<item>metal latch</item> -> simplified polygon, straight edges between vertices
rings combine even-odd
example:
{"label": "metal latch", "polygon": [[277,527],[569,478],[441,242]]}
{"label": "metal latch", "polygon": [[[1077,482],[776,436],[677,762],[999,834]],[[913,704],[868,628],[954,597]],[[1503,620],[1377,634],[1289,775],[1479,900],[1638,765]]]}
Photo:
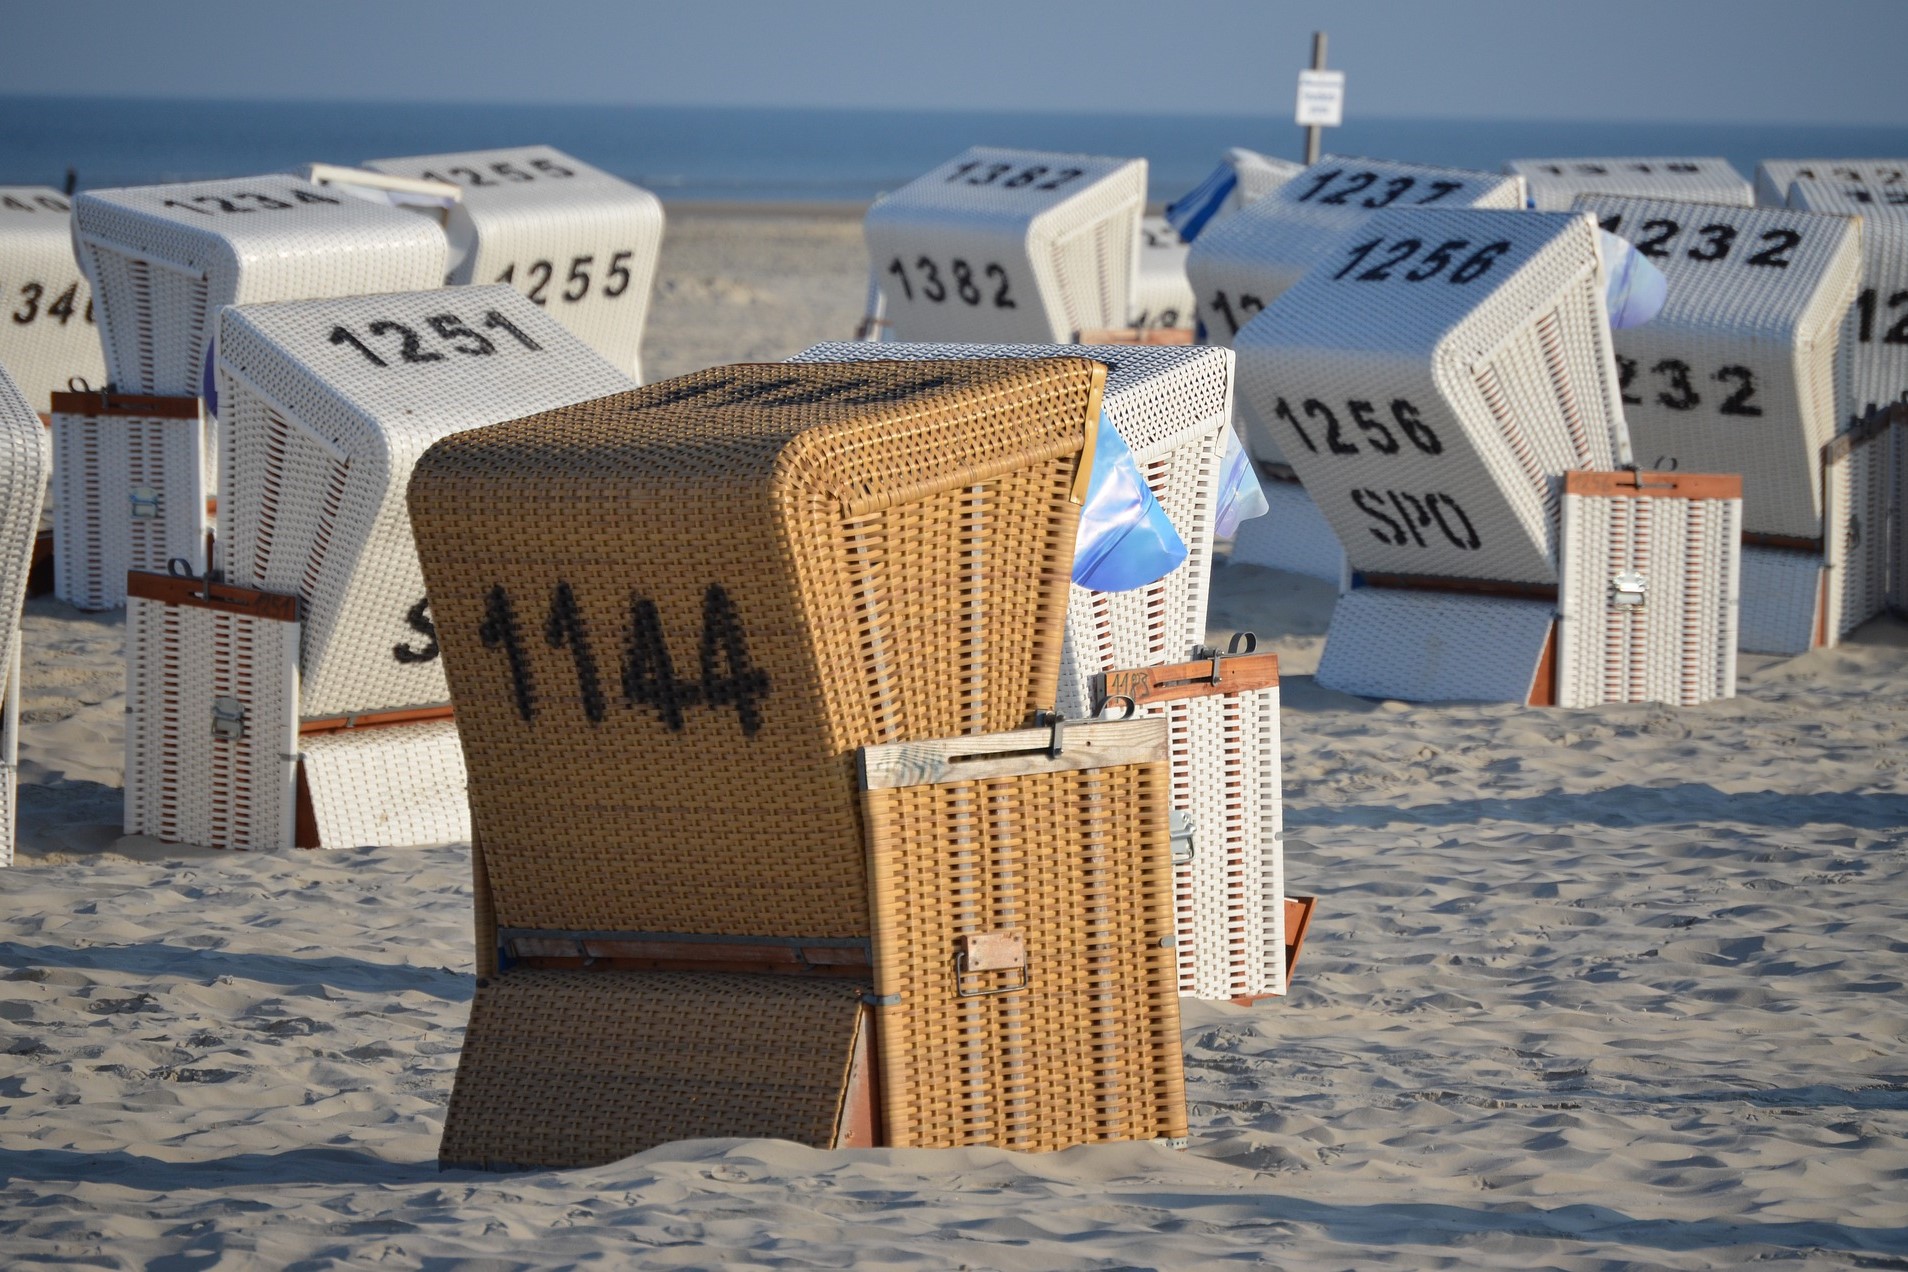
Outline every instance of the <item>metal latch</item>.
{"label": "metal latch", "polygon": [[1644,604],[1647,585],[1646,576],[1638,572],[1626,571],[1616,574],[1611,581],[1611,603],[1617,606],[1640,606]]}
{"label": "metal latch", "polygon": [[157,489],[146,486],[136,486],[130,490],[131,516],[136,519],[154,519],[160,517],[160,495]]}
{"label": "metal latch", "polygon": [[[1024,931],[1016,929],[1002,929],[988,932],[967,934],[957,938],[954,960],[958,996],[965,998],[1011,993],[1026,989],[1030,982]],[[989,988],[969,988],[964,981],[983,972],[1018,971],[1019,975],[1016,982]]]}
{"label": "metal latch", "polygon": [[212,711],[212,735],[216,738],[231,740],[241,739],[246,736],[246,712],[244,704],[235,698],[221,697],[214,700]]}
{"label": "metal latch", "polygon": [[1169,818],[1172,857],[1173,865],[1183,865],[1192,862],[1196,854],[1193,818],[1189,813],[1171,809]]}

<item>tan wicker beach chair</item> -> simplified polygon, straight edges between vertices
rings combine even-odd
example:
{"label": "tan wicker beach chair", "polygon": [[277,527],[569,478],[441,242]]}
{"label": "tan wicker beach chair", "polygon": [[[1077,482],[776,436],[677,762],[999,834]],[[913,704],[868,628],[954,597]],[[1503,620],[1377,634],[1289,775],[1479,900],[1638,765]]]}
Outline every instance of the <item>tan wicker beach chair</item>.
{"label": "tan wicker beach chair", "polygon": [[0,807],[0,866],[12,864],[15,836],[22,644],[21,615],[41,512],[51,468],[51,451],[46,429],[4,369],[0,367],[0,661],[5,677],[4,701],[0,703]]}
{"label": "tan wicker beach chair", "polygon": [[[444,842],[469,838],[463,762],[404,498],[411,467],[429,445],[445,435],[634,387],[632,382],[510,287],[486,286],[227,308],[219,332],[220,394],[227,438],[218,554],[227,600],[250,592],[263,619],[209,607],[192,581],[142,579],[128,614],[128,730],[126,816],[127,831],[217,847],[340,846]],[[243,715],[245,734],[295,739],[259,769],[227,774],[228,756],[244,756],[248,737],[176,739],[199,730],[222,698]],[[257,627],[256,642],[205,641],[192,624]],[[248,821],[219,810],[226,805],[290,806],[296,794],[296,823],[277,813]],[[181,819],[180,809],[207,799],[206,819]],[[293,661],[282,667],[257,660],[282,658],[289,640]],[[247,686],[272,687],[254,702]]]}
{"label": "tan wicker beach chair", "polygon": [[42,416],[51,412],[50,395],[79,383],[98,387],[106,381],[90,286],[74,260],[69,201],[52,187],[0,186],[0,305],[8,321],[0,322],[0,363],[31,407]]}
{"label": "tan wicker beach chair", "polygon": [[[595,1010],[516,978],[592,967],[615,977],[578,989],[613,1015],[658,1015],[645,1038],[706,1027],[709,1048],[747,1050],[741,1032],[779,1030],[800,1097],[753,1097],[736,1082],[763,1081],[759,1061],[712,1062],[679,1079],[684,1061],[668,1044],[633,1041],[616,1062],[657,1102],[697,1102],[702,1113],[616,1118],[616,1097],[588,1103],[602,1048],[544,1049],[529,1067],[565,1066],[584,1111],[615,1123],[617,1156],[680,1134],[778,1134],[825,1146],[843,1137],[873,917],[854,761],[861,745],[1007,730],[1052,702],[1059,674],[1073,536],[1106,376],[1100,363],[1071,359],[730,366],[439,440],[416,466],[409,507],[471,775],[479,973],[497,977],[475,1010],[442,1153],[445,1162],[531,1162],[509,1137],[538,1119],[502,1110],[519,1069],[485,1076],[514,1054],[499,1031],[561,1041],[574,1027],[538,1014]],[[719,1006],[681,1024],[687,976],[729,975]],[[746,988],[773,974],[835,980],[805,988]],[[582,1141],[562,1149],[566,1164],[601,1158]],[[533,507],[538,517],[498,515],[499,507]]]}
{"label": "tan wicker beach chair", "polygon": [[1766,653],[1800,653],[1818,644],[1831,644],[1869,615],[1845,604],[1872,590],[1849,573],[1860,568],[1860,557],[1842,559],[1847,543],[1827,501],[1846,502],[1845,476],[1831,476],[1824,449],[1841,428],[1835,354],[1861,275],[1860,224],[1852,217],[1767,208],[1584,195],[1577,204],[1652,260],[1668,279],[1668,302],[1652,322],[1614,333],[1626,413],[1638,457],[1650,467],[1681,472],[1739,471],[1743,479],[1742,649]]}
{"label": "tan wicker beach chair", "polygon": [[511,283],[620,371],[641,382],[640,352],[664,227],[663,205],[652,193],[546,145],[504,149],[372,160],[365,166],[382,173],[453,183],[463,188],[462,200],[448,210],[447,225],[452,261],[448,282],[459,284]]}
{"label": "tan wicker beach chair", "polygon": [[[1425,210],[1375,216],[1239,334],[1241,390],[1281,430],[1280,445],[1332,524],[1361,583],[1339,599],[1318,674],[1320,684],[1354,693],[1417,700],[1467,698],[1594,706],[1606,691],[1644,697],[1675,686],[1671,702],[1687,704],[1734,693],[1733,663],[1705,633],[1719,626],[1733,640],[1737,592],[1734,506],[1717,483],[1685,488],[1689,497],[1717,503],[1663,517],[1652,504],[1651,524],[1672,539],[1652,539],[1643,553],[1600,540],[1565,550],[1562,506],[1572,471],[1609,472],[1630,458],[1604,296],[1605,281],[1596,225],[1587,215]],[[1649,642],[1606,649],[1581,640],[1555,645],[1559,587],[1569,569],[1599,565],[1576,585],[1611,608],[1642,605]],[[1631,566],[1614,576],[1600,567],[1606,555]],[[1592,659],[1595,675],[1558,660]],[[1701,550],[1685,552],[1681,532]]]}
{"label": "tan wicker beach chair", "polygon": [[863,226],[874,273],[884,295],[886,321],[897,340],[1064,343],[1083,330],[1125,327],[1128,323],[1147,180],[1147,162],[1136,159],[973,147],[908,184],[870,207]]}
{"label": "tan wicker beach chair", "polygon": [[1527,182],[1531,207],[1540,211],[1569,211],[1578,195],[1591,194],[1749,206],[1755,201],[1752,187],[1725,158],[1713,157],[1636,157],[1606,158],[1519,159],[1506,162],[1503,171],[1521,176]]}

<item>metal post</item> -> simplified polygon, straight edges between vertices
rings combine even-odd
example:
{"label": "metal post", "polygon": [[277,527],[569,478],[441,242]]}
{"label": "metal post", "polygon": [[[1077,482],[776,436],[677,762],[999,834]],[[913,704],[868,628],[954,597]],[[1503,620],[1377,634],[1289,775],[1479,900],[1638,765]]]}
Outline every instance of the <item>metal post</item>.
{"label": "metal post", "polygon": [[[1305,130],[1305,162],[1308,166],[1318,162],[1320,155],[1322,129],[1316,125],[1308,125]],[[1326,33],[1319,31],[1314,33],[1312,51],[1311,70],[1325,70],[1327,41]]]}

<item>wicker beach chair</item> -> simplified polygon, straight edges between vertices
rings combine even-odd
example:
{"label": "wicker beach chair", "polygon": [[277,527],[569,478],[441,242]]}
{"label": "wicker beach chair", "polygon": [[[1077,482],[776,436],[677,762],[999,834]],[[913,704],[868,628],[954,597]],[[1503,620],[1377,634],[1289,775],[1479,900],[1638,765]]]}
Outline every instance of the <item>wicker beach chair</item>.
{"label": "wicker beach chair", "polygon": [[51,394],[79,383],[96,386],[105,382],[103,355],[96,330],[91,288],[75,263],[67,199],[50,187],[0,186],[0,307],[9,321],[0,322],[0,363],[31,407],[42,416],[49,414]]}
{"label": "wicker beach chair", "polygon": [[[1727,483],[1633,474],[1624,500],[1655,499],[1623,524],[1646,536],[1615,575],[1600,567],[1574,584],[1649,637],[1605,648],[1556,636],[1559,586],[1576,561],[1617,560],[1625,546],[1597,541],[1564,551],[1562,514],[1572,472],[1606,473],[1630,460],[1604,298],[1604,277],[1596,225],[1585,215],[1426,210],[1384,213],[1341,239],[1336,251],[1251,322],[1239,338],[1241,390],[1282,432],[1281,445],[1341,541],[1361,584],[1339,598],[1318,675],[1320,684],[1354,693],[1417,700],[1469,698],[1594,706],[1609,685],[1640,696],[1669,677],[1682,705],[1734,693],[1729,659],[1703,633],[1717,627],[1734,641],[1735,506]],[[1617,498],[1584,489],[1583,498]]]}
{"label": "wicker beach chair", "polygon": [[1109,366],[1103,405],[1108,418],[1128,446],[1152,492],[1188,547],[1188,559],[1160,580],[1129,592],[1106,593],[1071,584],[1056,711],[1075,719],[1091,710],[1093,677],[1114,668],[1184,661],[1204,641],[1218,481],[1231,406],[1233,365],[1229,351],[1196,347],[987,345],[834,342],[812,346],[791,360],[798,363],[964,359],[1086,357]]}
{"label": "wicker beach chair", "polygon": [[1800,207],[1789,198],[1791,188],[1798,183],[1824,183],[1845,188],[1867,189],[1872,206],[1901,206],[1908,203],[1908,159],[1805,159],[1801,160],[1765,160],[1758,164],[1755,181],[1755,201],[1759,206],[1780,207]]}
{"label": "wicker beach chair", "polygon": [[1147,166],[1145,160],[974,147],[901,188],[869,208],[863,227],[874,273],[883,291],[887,320],[895,340],[1065,343],[1080,331],[1127,327],[1139,250],[1139,225],[1146,194]]}
{"label": "wicker beach chair", "polygon": [[1749,206],[1755,201],[1753,189],[1725,158],[1713,157],[1644,157],[1640,158],[1577,158],[1509,160],[1503,170],[1523,177],[1528,184],[1531,207],[1540,211],[1568,211],[1578,195],[1591,194]]}
{"label": "wicker beach chair", "polygon": [[[632,1113],[595,1089],[602,1045],[555,1059],[584,1116],[615,1127],[611,1148],[568,1142],[538,1161],[573,1165],[639,1151],[673,1134],[777,1134],[825,1145],[848,1133],[821,1111],[852,1107],[859,995],[870,991],[872,902],[854,769],[859,746],[1010,730],[1055,699],[1073,543],[1106,376],[1098,362],[1069,359],[730,366],[438,441],[417,465],[410,508],[471,778],[479,974],[492,978],[474,1013],[441,1151],[444,1162],[530,1162],[517,1145],[541,1115],[525,1112],[518,1072],[489,1073],[493,1029],[557,1038],[568,1027],[542,1017],[571,1009],[659,1019],[645,1038],[617,1044],[616,1068],[656,1103],[694,1103],[705,1115],[694,1132]],[[824,1073],[834,1085],[793,1119],[775,1078],[726,1059],[683,1069],[682,1037],[699,1051],[751,1053],[767,1029],[793,1080]],[[848,979],[786,990],[784,1006],[764,1009],[741,983],[771,975]],[[587,966],[615,975],[569,995],[540,992],[537,979]],[[683,998],[683,977],[642,981],[633,972],[723,974],[734,991]],[[537,518],[496,516],[500,503],[544,506]]]}
{"label": "wicker beach chair", "polygon": [[46,428],[4,369],[0,367],[0,658],[5,669],[4,703],[0,703],[0,851],[0,867],[12,864],[15,839],[22,644],[21,615],[41,512],[51,468],[51,450]]}
{"label": "wicker beach chair", "polygon": [[371,160],[365,167],[390,174],[454,183],[463,187],[463,200],[448,210],[448,230],[452,259],[450,283],[511,283],[620,370],[641,382],[640,351],[664,226],[663,206],[652,193],[546,145],[495,150]]}
{"label": "wicker beach chair", "polygon": [[[1204,339],[1231,346],[1239,330],[1337,244],[1338,238],[1387,208],[1522,208],[1525,192],[1520,178],[1466,170],[1329,156],[1200,234],[1188,256],[1187,271],[1197,297]],[[1271,509],[1233,549],[1233,560],[1336,580],[1344,573],[1343,555],[1335,550],[1321,552],[1309,496],[1296,486],[1293,465],[1280,448],[1278,428],[1256,417],[1252,404],[1241,397],[1236,406],[1239,427],[1267,485]]]}
{"label": "wicker beach chair", "polygon": [[[155,503],[183,517],[196,481],[200,497],[216,494],[217,429],[189,421],[209,381],[212,339],[218,312],[225,305],[438,287],[444,275],[444,231],[429,221],[280,174],[250,178],[85,192],[73,200],[72,231],[75,252],[93,290],[108,379],[116,395],[181,398],[172,409],[127,419],[170,419],[161,484],[143,483],[154,498],[137,501],[142,509]],[[84,473],[62,459],[56,470],[56,499],[63,527],[82,526],[119,515],[109,507],[132,505],[136,483],[114,458],[123,444],[91,439],[129,426],[73,416],[76,441],[59,444],[60,455],[97,444],[103,459]],[[201,574],[206,564],[202,529],[172,536],[158,565],[135,557],[130,568],[160,568],[174,556]],[[123,603],[124,568],[102,572],[104,592],[73,603],[104,607]],[[180,434],[195,431],[204,451],[196,476],[178,451]],[[96,525],[85,537],[104,545],[111,535]]]}
{"label": "wicker beach chair", "polygon": [[1789,193],[1789,207],[1804,211],[1861,217],[1862,281],[1855,303],[1844,320],[1837,357],[1840,418],[1845,428],[1908,397],[1908,185],[1899,186],[1900,202],[1892,202],[1874,185],[1814,180],[1794,182]]}
{"label": "wicker beach chair", "polygon": [[[251,597],[251,614],[209,608],[201,581],[136,576],[128,618],[127,831],[217,847],[344,846],[441,842],[469,838],[463,762],[403,495],[413,465],[430,444],[449,434],[634,387],[634,383],[508,286],[488,286],[227,308],[218,335],[222,413],[228,430],[218,552],[223,598]],[[178,742],[219,710],[242,713],[244,737]],[[247,737],[292,738],[259,769],[249,768]],[[220,623],[257,629],[237,647],[203,638],[197,627]],[[261,702],[242,690],[249,683],[274,686]]]}
{"label": "wicker beach chair", "polygon": [[1625,407],[1638,457],[1649,466],[1677,471],[1736,471],[1744,478],[1741,648],[1761,653],[1799,653],[1819,644],[1832,644],[1866,617],[1856,599],[1874,590],[1858,577],[1862,556],[1847,557],[1846,525],[1838,519],[1850,474],[1831,474],[1824,449],[1838,431],[1836,347],[1861,280],[1860,223],[1849,217],[1777,209],[1584,195],[1577,204],[1652,260],[1668,279],[1668,303],[1652,322],[1614,333]]}
{"label": "wicker beach chair", "polygon": [[1129,303],[1127,326],[1143,330],[1193,330],[1196,321],[1194,297],[1184,269],[1188,246],[1163,216],[1146,216],[1141,221],[1139,253]]}
{"label": "wicker beach chair", "polygon": [[1160,720],[1134,720],[866,748],[860,759],[873,899],[873,989],[885,1142],[897,1147],[993,1146],[1032,1152],[1114,1140],[1158,1140],[1184,1147],[1187,1130],[1176,977],[1166,727]]}

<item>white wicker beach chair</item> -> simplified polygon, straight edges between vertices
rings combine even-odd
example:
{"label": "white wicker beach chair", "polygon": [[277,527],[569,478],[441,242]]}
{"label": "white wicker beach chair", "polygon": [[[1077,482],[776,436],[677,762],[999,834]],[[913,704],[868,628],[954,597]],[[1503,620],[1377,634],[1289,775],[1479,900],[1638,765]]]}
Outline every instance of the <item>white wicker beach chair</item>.
{"label": "white wicker beach chair", "polygon": [[104,383],[104,362],[95,322],[91,290],[74,259],[67,199],[50,187],[0,186],[0,309],[8,320],[0,323],[0,363],[35,412],[49,414],[51,393],[68,388],[75,380],[95,387]]}
{"label": "white wicker beach chair", "polygon": [[493,150],[373,160],[365,166],[380,172],[462,185],[463,201],[448,211],[452,283],[511,283],[619,369],[640,380],[640,351],[664,227],[663,205],[652,193],[546,145]]}
{"label": "white wicker beach chair", "polygon": [[[510,287],[495,285],[230,308],[223,315],[218,342],[222,413],[229,431],[219,547],[224,598],[255,597],[250,615],[178,598],[180,587],[205,592],[197,580],[157,579],[132,601],[129,620],[127,831],[221,847],[304,845],[344,846],[445,841],[469,837],[462,758],[404,498],[411,467],[429,444],[452,432],[504,421],[635,387],[632,381]],[[175,740],[217,713],[219,698],[235,701],[246,727],[224,750],[195,736],[190,749]],[[223,770],[254,736],[293,740],[265,767],[237,777]],[[283,811],[245,825],[237,806],[293,807],[294,788],[307,810],[295,830]],[[196,630],[209,624],[253,629],[235,654]],[[251,683],[269,688],[252,702]]]}
{"label": "white wicker beach chair", "polygon": [[1861,216],[1862,282],[1855,303],[1844,320],[1837,360],[1840,413],[1843,427],[1903,400],[1908,393],[1908,183],[1894,188],[1900,201],[1893,201],[1874,185],[1816,180],[1794,182],[1789,195],[1789,206],[1800,211]]}
{"label": "white wicker beach chair", "polygon": [[1145,160],[974,147],[905,186],[868,209],[863,230],[895,340],[1065,343],[1081,331],[1127,326],[1147,179]]}
{"label": "white wicker beach chair", "polygon": [[1201,185],[1167,210],[1169,215],[1142,218],[1141,247],[1129,324],[1138,328],[1193,329],[1196,325],[1196,302],[1185,269],[1190,240],[1210,225],[1262,198],[1304,169],[1303,165],[1236,148],[1228,151],[1223,162]]}
{"label": "white wicker beach chair", "polygon": [[1216,496],[1233,394],[1233,359],[1229,351],[1197,346],[1080,346],[834,342],[809,347],[792,362],[838,362],[983,358],[1089,357],[1109,365],[1102,410],[1127,445],[1156,499],[1187,545],[1188,559],[1159,581],[1131,591],[1110,594],[1072,585],[1056,709],[1063,717],[1082,718],[1092,703],[1092,677],[1113,669],[1185,661],[1204,640],[1210,581]]}
{"label": "white wicker beach chair", "polygon": [[1754,201],[1752,186],[1724,159],[1717,157],[1636,157],[1632,158],[1574,158],[1509,160],[1503,170],[1526,178],[1532,208],[1541,211],[1567,211],[1579,194],[1600,194],[1749,206]]}
{"label": "white wicker beach chair", "polygon": [[1126,326],[1143,329],[1190,330],[1195,326],[1194,299],[1185,269],[1188,246],[1163,216],[1147,216],[1141,221],[1140,246]]}
{"label": "white wicker beach chair", "polygon": [[[1651,259],[1668,278],[1668,302],[1653,322],[1615,333],[1626,411],[1638,457],[1647,467],[1688,472],[1736,471],[1743,475],[1744,521],[1742,649],[1767,653],[1800,653],[1817,643],[1834,644],[1857,619],[1845,614],[1827,623],[1821,569],[1840,569],[1840,528],[1826,521],[1824,448],[1838,430],[1836,347],[1860,282],[1859,224],[1853,218],[1789,210],[1584,195],[1577,203]],[[1866,588],[1847,579],[1835,586],[1859,597]]]}
{"label": "white wicker beach chair", "polygon": [[1758,165],[1755,182],[1755,200],[1758,205],[1775,207],[1796,206],[1788,197],[1794,184],[1821,182],[1846,187],[1867,188],[1875,205],[1908,205],[1908,159],[1804,159],[1800,160],[1765,160]]}
{"label": "white wicker beach chair", "polygon": [[[1651,533],[1669,535],[1682,517],[1704,552],[1672,554],[1668,539],[1651,539],[1641,548],[1595,537],[1566,543],[1562,512],[1570,477],[1603,474],[1629,461],[1595,224],[1586,216],[1454,210],[1384,213],[1341,239],[1332,254],[1250,323],[1238,338],[1242,391],[1281,432],[1282,447],[1336,532],[1363,585],[1340,597],[1317,678],[1321,684],[1357,694],[1413,699],[1485,698],[1578,706],[1663,692],[1684,705],[1734,692],[1730,668],[1702,631],[1718,626],[1734,639],[1733,505],[1716,480],[1678,486],[1649,474],[1641,494],[1580,490],[1583,498],[1638,500],[1676,496],[1674,516],[1650,510]],[[1559,586],[1580,560],[1579,605],[1638,608],[1649,640],[1606,647],[1555,636]],[[1632,509],[1611,521],[1626,526],[1644,519]]]}
{"label": "white wicker beach chair", "polygon": [[52,393],[52,440],[56,457],[53,506],[54,594],[78,608],[88,610],[114,609],[124,604],[129,570],[165,572],[175,560],[195,574],[206,567],[207,511],[206,430],[198,398],[68,391]]}
{"label": "white wicker beach chair", "polygon": [[45,427],[4,369],[0,367],[0,658],[5,669],[4,703],[0,703],[0,837],[0,866],[11,865],[15,839],[19,719],[21,688],[20,671],[22,651],[21,615],[39,521],[51,466],[51,450]]}

